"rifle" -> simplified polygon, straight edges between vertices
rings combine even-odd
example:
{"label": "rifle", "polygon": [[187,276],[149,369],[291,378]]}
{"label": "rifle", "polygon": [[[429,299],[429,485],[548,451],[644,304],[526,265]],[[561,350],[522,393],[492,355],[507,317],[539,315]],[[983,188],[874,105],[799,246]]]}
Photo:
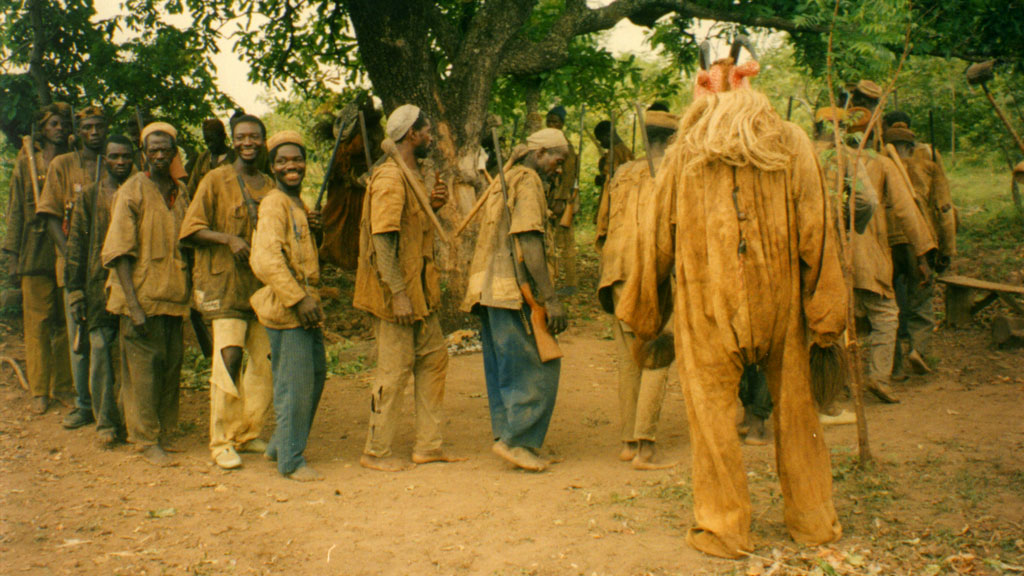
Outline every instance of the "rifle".
{"label": "rifle", "polygon": [[632,135],[631,148],[631,152],[635,155],[636,152],[635,147],[636,142],[637,122],[637,117],[635,114],[634,117],[632,127]]}
{"label": "rifle", "polygon": [[242,177],[241,173],[236,172],[236,176],[247,212],[253,232],[256,228],[258,219],[258,212],[256,203],[248,192],[246,185]]}
{"label": "rifle", "polygon": [[[556,339],[547,329],[547,310],[535,300],[529,281],[522,276],[523,272],[520,268],[521,258],[517,256],[519,252],[515,239],[512,235],[508,233],[508,246],[509,254],[513,261],[513,266],[516,282],[519,287],[525,303],[530,309],[529,322],[524,316],[524,322],[527,333],[532,333],[542,362],[546,362],[563,357]],[[509,205],[507,186],[504,174],[504,164],[499,146],[495,150],[500,168],[499,171],[500,187],[503,198],[504,215],[511,226],[511,211]],[[497,129],[492,127],[492,138],[497,141]]]}
{"label": "rifle", "polygon": [[445,243],[449,243],[448,236],[430,205],[429,195],[427,193],[419,179],[403,161],[394,141],[386,138],[381,145],[383,151],[396,161],[406,180],[413,189],[414,196],[432,224],[439,238]]}
{"label": "rifle", "polygon": [[[314,209],[315,212],[319,212],[321,208],[334,165],[336,156],[342,140],[344,132],[344,126],[338,126],[337,130],[337,134],[327,166]],[[362,118],[362,114],[360,111],[360,118]],[[365,141],[365,131],[364,133],[364,143]]]}
{"label": "rifle", "polygon": [[30,175],[32,179],[31,185],[33,194],[33,209],[37,204],[39,195],[38,184],[38,170],[35,158],[34,147],[36,138],[35,133],[35,128],[33,125],[31,136],[23,136],[23,148],[25,149],[29,165]]}
{"label": "rifle", "polygon": [[576,167],[576,173],[574,182],[572,195],[560,220],[559,225],[565,228],[571,227],[574,215],[574,205],[578,201],[580,188],[580,178],[581,170],[580,161],[582,157],[583,136],[585,131],[584,122],[586,107],[585,103],[581,105],[581,114],[579,122],[579,134]]}
{"label": "rifle", "polygon": [[786,119],[788,121],[790,121],[792,112],[793,98],[794,100],[793,96],[790,96],[788,100]]}
{"label": "rifle", "polygon": [[367,181],[371,175],[372,177],[372,173],[374,166],[372,159],[365,120],[365,115],[361,109],[359,112],[359,124],[363,142],[363,146],[367,167]]}
{"label": "rifle", "polygon": [[931,145],[931,156],[933,163],[937,162],[936,149],[934,126],[934,117],[933,110],[929,110],[929,130],[930,134],[929,137]]}
{"label": "rifle", "polygon": [[655,168],[654,166],[650,148],[650,144],[646,130],[646,125],[643,117],[641,104],[637,101],[636,105],[637,115],[640,119],[643,142],[645,148],[646,154],[645,154],[651,178],[655,178]]}

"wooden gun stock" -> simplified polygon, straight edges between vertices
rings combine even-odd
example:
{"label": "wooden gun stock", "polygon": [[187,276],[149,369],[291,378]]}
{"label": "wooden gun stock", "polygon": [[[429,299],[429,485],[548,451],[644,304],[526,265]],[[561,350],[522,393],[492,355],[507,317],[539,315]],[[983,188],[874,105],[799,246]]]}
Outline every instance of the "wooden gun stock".
{"label": "wooden gun stock", "polygon": [[555,359],[562,358],[563,354],[556,340],[548,329],[547,323],[548,317],[546,309],[536,301],[529,283],[524,283],[519,286],[524,299],[530,310],[529,320],[541,361],[545,363]]}

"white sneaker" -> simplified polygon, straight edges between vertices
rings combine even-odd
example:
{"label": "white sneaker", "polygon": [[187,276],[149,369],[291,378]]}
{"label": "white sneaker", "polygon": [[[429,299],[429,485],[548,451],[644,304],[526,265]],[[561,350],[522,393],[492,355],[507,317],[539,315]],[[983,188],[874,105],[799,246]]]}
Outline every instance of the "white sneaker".
{"label": "white sneaker", "polygon": [[225,470],[234,469],[239,467],[243,464],[241,458],[234,448],[229,447],[218,454],[214,459],[216,465]]}

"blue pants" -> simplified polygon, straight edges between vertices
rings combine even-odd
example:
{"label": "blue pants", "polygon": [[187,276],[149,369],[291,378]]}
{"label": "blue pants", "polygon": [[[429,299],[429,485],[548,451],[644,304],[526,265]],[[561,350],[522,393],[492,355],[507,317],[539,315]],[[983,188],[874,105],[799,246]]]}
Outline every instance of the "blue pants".
{"label": "blue pants", "polygon": [[78,323],[73,314],[70,304],[66,287],[63,292],[64,300],[64,309],[68,338],[72,376],[76,397],[76,408],[86,412],[92,413],[92,403],[89,380],[90,366],[88,343],[86,343],[85,351],[81,353],[74,350],[75,335],[78,329]]}
{"label": "blue pants", "polygon": [[540,448],[546,435],[556,400],[560,371],[560,359],[541,363],[534,338],[526,332],[521,311],[480,306],[481,334],[485,373],[493,436],[511,447]]}
{"label": "blue pants", "polygon": [[118,387],[115,381],[115,364],[117,360],[118,328],[111,326],[102,326],[89,331],[90,355],[89,359],[90,369],[89,381],[91,390],[92,410],[99,431],[112,430],[123,436],[123,421],[118,403]]}
{"label": "blue pants", "polygon": [[303,455],[316,411],[322,394],[326,377],[326,358],[322,331],[299,328],[281,330],[266,328],[270,342],[273,383],[273,402],[276,415],[276,427],[266,452],[272,459],[276,458],[280,474],[287,476],[306,464]]}

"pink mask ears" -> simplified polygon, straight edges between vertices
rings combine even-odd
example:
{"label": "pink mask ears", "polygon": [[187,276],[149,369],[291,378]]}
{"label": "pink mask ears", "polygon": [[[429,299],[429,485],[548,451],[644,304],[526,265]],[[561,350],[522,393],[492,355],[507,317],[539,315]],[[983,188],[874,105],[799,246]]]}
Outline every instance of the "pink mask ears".
{"label": "pink mask ears", "polygon": [[760,65],[756,60],[749,60],[738,66],[733,67],[730,72],[729,83],[732,90],[750,87],[749,78],[759,75]]}

